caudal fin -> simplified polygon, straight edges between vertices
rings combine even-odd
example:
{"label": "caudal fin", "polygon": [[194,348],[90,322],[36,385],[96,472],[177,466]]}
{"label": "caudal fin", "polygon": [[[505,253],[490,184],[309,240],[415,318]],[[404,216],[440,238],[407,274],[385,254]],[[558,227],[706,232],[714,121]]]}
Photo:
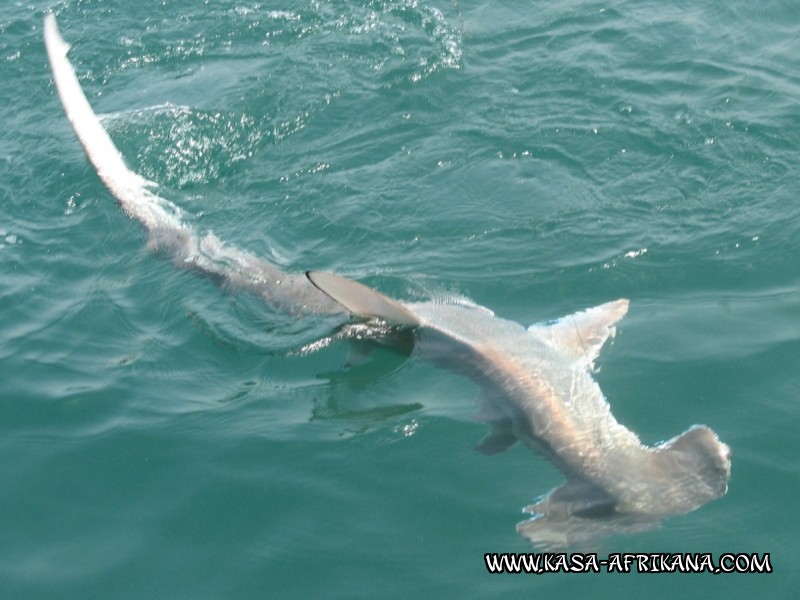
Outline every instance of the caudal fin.
{"label": "caudal fin", "polygon": [[83,92],[72,65],[67,57],[69,45],[63,40],[53,13],[46,13],[44,21],[44,39],[48,57],[58,93],[67,116],[87,156],[105,185],[129,215],[143,223],[150,231],[167,228],[178,229],[182,226],[177,207],[151,192],[148,188],[156,186],[127,167],[121,154],[102,125]]}
{"label": "caudal fin", "polygon": [[201,237],[190,227],[182,222],[179,208],[152,191],[154,184],[128,168],[123,158],[89,103],[81,87],[72,65],[66,56],[70,46],[62,39],[54,14],[47,13],[44,20],[44,40],[57,91],[68,118],[89,160],[104,184],[128,215],[142,223],[150,233],[150,246],[170,255],[177,266],[211,277],[222,285],[236,289],[245,289],[260,296],[274,308],[294,313],[305,312],[342,313],[342,307],[309,283],[302,274],[286,273],[269,262],[222,242],[210,232]]}

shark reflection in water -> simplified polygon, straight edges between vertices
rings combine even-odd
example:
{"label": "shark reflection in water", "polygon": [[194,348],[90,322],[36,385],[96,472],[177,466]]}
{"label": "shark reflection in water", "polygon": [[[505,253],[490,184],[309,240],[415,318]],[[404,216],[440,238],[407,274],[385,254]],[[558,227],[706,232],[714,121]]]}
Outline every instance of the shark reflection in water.
{"label": "shark reflection in water", "polygon": [[[730,474],[730,450],[709,427],[696,425],[671,440],[651,447],[642,444],[636,434],[616,421],[591,371],[605,340],[614,335],[616,323],[628,312],[628,300],[617,300],[566,317],[556,322],[528,327],[496,317],[489,309],[462,301],[402,303],[354,281],[324,272],[286,273],[273,264],[223,242],[211,233],[200,235],[182,220],[180,209],[154,192],[157,186],[130,170],[89,104],[66,55],[68,50],[52,14],[45,16],[45,44],[59,96],[77,136],[103,183],[128,215],[142,223],[148,232],[150,247],[171,257],[176,266],[209,276],[226,285],[258,295],[272,308],[296,314],[326,314],[385,323],[411,332],[425,359],[472,379],[482,390],[478,416],[492,428],[478,449],[490,455],[520,442],[549,459],[566,475],[567,481],[526,509],[534,517],[517,525],[519,532],[541,548],[560,548],[590,545],[611,534],[639,531],[655,526],[666,516],[689,512],[725,494]],[[386,328],[371,329],[377,337]]]}

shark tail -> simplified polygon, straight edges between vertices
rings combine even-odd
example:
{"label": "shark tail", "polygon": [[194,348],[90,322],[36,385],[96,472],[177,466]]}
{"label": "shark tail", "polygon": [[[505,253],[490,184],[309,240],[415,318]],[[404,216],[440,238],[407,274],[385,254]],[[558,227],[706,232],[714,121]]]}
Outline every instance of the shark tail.
{"label": "shark tail", "polygon": [[67,57],[69,45],[63,40],[53,13],[47,13],[44,22],[44,38],[48,57],[59,96],[68,118],[89,160],[105,185],[118,201],[127,214],[143,223],[149,231],[166,228],[181,229],[180,212],[174,205],[150,191],[155,185],[127,167],[120,153],[91,107],[81,87],[73,67]]}
{"label": "shark tail", "polygon": [[142,223],[149,233],[151,249],[168,253],[179,268],[188,269],[213,279],[221,285],[235,289],[243,289],[262,297],[271,307],[286,312],[343,313],[343,308],[313,286],[302,274],[286,273],[271,263],[223,242],[210,232],[202,236],[181,220],[182,212],[177,206],[152,191],[156,185],[128,168],[122,156],[89,103],[67,56],[69,45],[63,40],[53,13],[46,13],[44,20],[44,39],[49,61],[58,93],[67,116],[89,160],[103,183],[128,215]]}

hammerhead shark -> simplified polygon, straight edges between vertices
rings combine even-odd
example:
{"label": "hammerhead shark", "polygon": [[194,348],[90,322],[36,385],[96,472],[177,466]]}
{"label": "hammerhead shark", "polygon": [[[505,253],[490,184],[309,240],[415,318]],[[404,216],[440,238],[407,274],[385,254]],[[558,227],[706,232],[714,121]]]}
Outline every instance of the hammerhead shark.
{"label": "hammerhead shark", "polygon": [[[730,472],[730,450],[708,426],[695,425],[674,438],[654,446],[644,445],[635,433],[617,421],[592,374],[599,352],[629,308],[626,298],[602,304],[549,323],[527,327],[498,317],[489,309],[460,299],[402,303],[351,279],[324,272],[287,273],[275,265],[219,240],[212,232],[201,235],[183,221],[181,209],[156,193],[157,185],[129,169],[86,98],[67,55],[69,48],[60,33],[53,13],[46,14],[44,24],[44,40],[57,91],[71,125],[102,182],[130,217],[140,222],[148,232],[150,248],[170,256],[176,266],[206,275],[225,285],[258,295],[272,308],[294,314],[331,314],[355,321],[383,323],[411,332],[425,359],[472,379],[480,387],[478,418],[490,425],[491,431],[477,448],[488,455],[499,452],[518,442],[545,456],[566,475],[566,482],[524,509],[534,517],[516,525],[519,532],[540,548],[577,547],[595,543],[607,535],[644,530],[658,525],[667,516],[689,512],[726,494]],[[375,327],[376,336],[385,329]]]}

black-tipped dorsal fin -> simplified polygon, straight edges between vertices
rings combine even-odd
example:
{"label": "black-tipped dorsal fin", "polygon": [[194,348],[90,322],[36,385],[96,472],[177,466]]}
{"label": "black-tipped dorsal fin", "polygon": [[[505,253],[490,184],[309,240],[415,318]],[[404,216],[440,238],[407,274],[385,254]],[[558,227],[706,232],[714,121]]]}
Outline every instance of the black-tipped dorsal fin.
{"label": "black-tipped dorsal fin", "polygon": [[343,306],[355,316],[381,319],[399,325],[416,326],[421,323],[420,319],[410,310],[402,304],[358,282],[329,273],[308,271],[306,275],[310,282],[321,291]]}

